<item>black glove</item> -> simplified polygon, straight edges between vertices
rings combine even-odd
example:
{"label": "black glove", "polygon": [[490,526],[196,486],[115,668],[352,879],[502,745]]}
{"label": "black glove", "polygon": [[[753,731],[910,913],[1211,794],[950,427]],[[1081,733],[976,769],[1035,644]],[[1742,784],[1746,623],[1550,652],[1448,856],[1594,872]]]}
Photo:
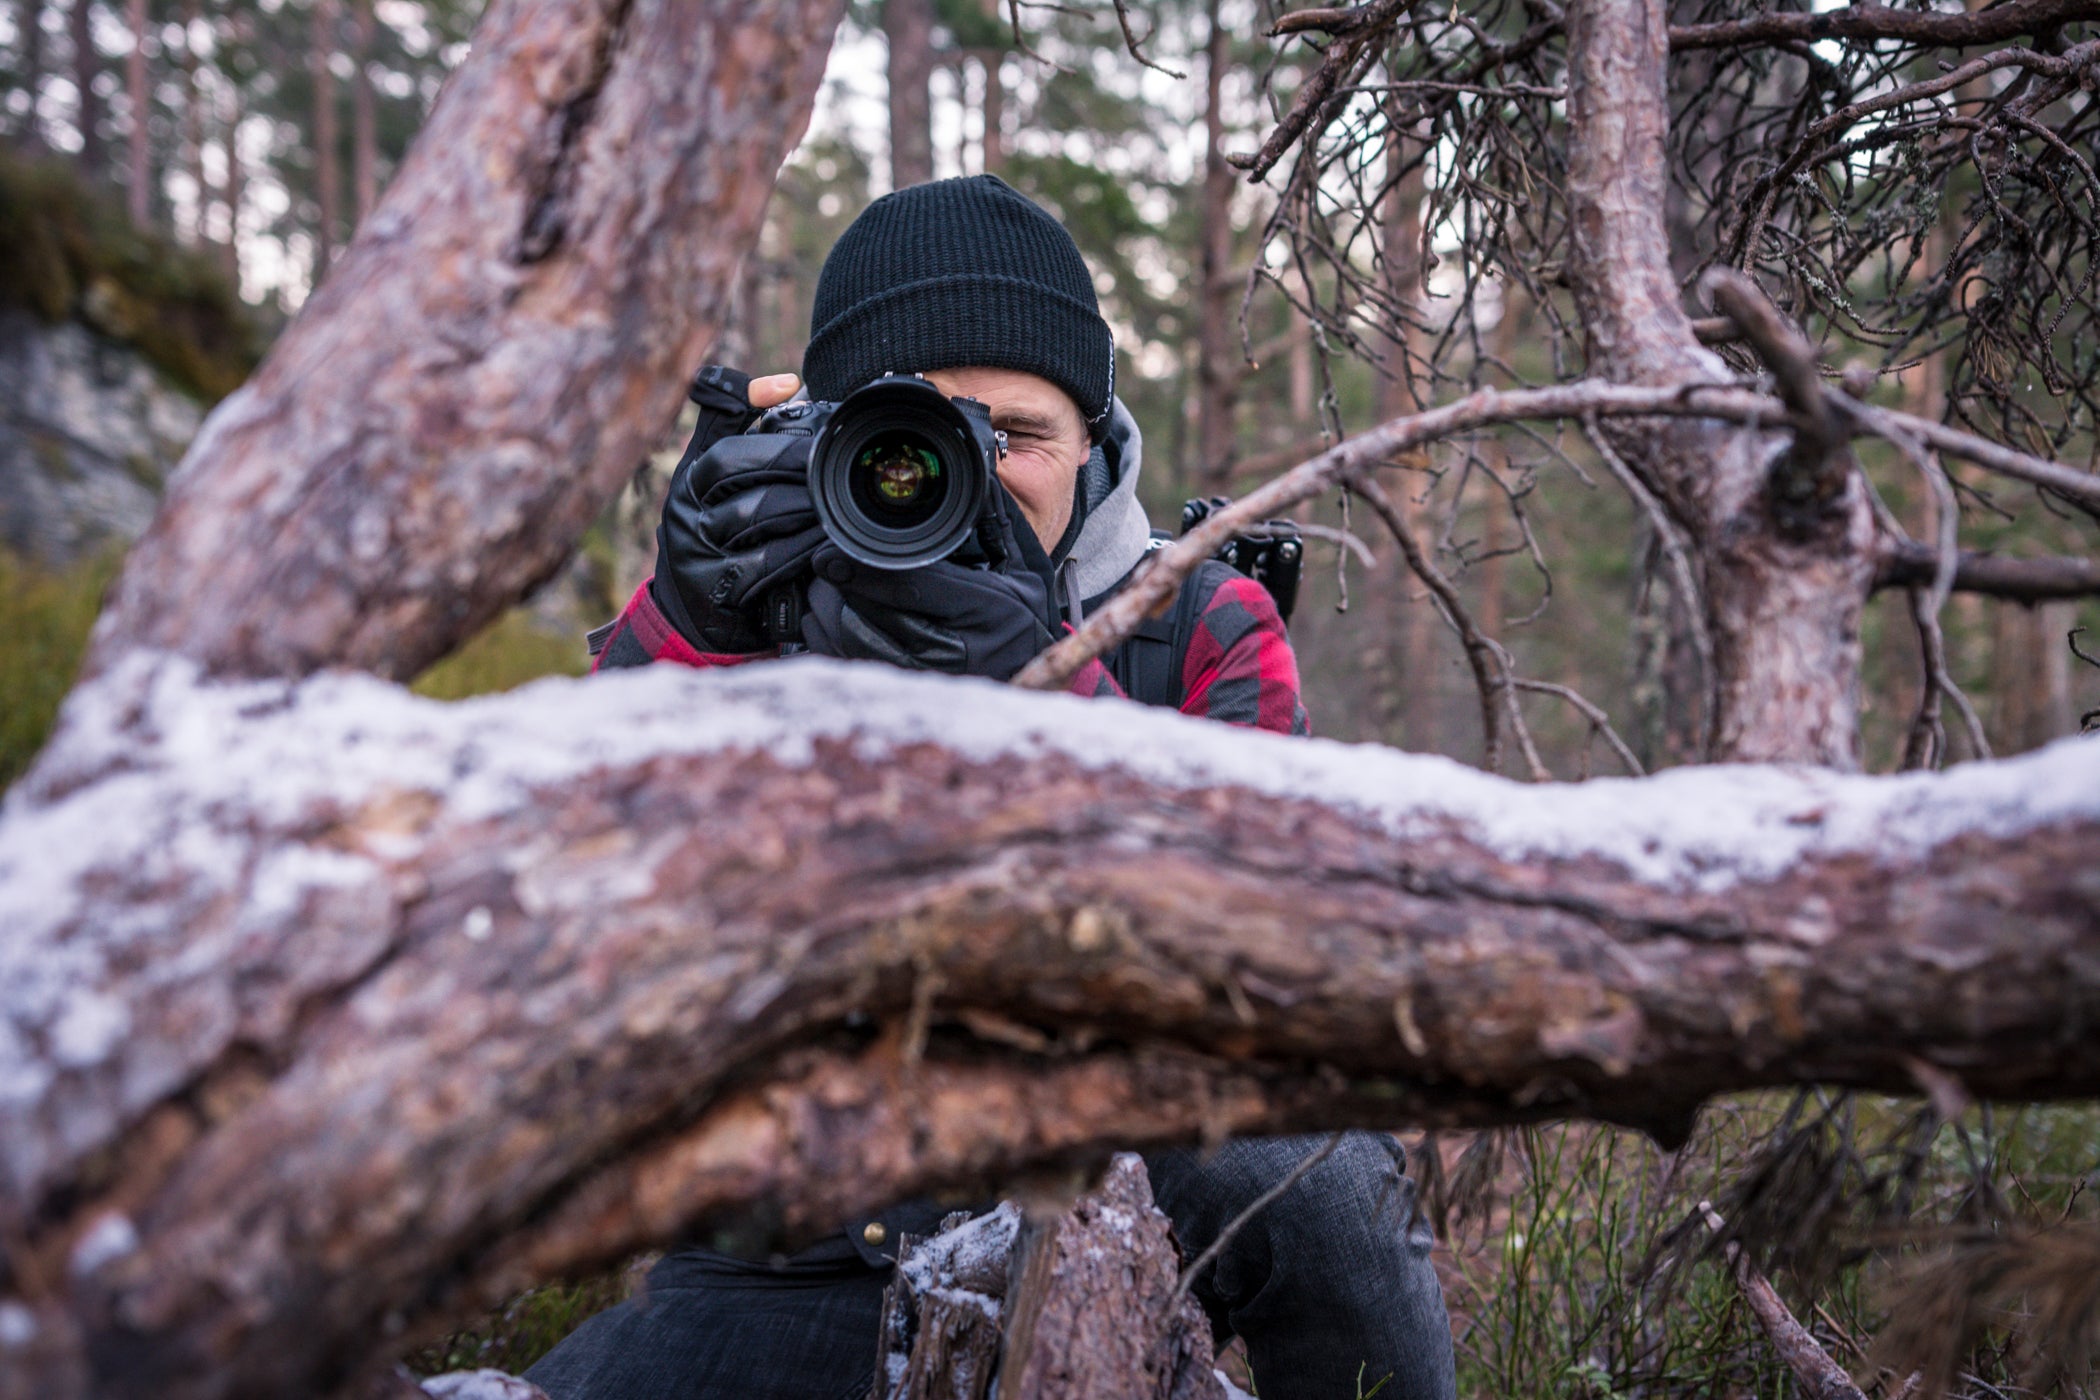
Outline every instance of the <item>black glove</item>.
{"label": "black glove", "polygon": [[691,395],[701,407],[701,421],[673,476],[658,534],[658,559],[651,594],[671,625],[700,650],[734,655],[759,651],[770,645],[762,617],[766,597],[776,586],[805,577],[813,552],[824,539],[807,487],[808,433],[743,433],[757,415],[746,399],[749,379],[738,372],[709,367],[696,377]]}
{"label": "black glove", "polygon": [[818,551],[803,624],[803,638],[811,652],[840,658],[880,660],[908,668],[1009,679],[1053,640],[1042,618],[1045,602],[1040,582],[1031,576],[969,567],[944,561],[903,572],[860,567],[829,545]]}
{"label": "black glove", "polygon": [[994,554],[1007,562],[999,569],[973,567],[945,561],[901,572],[862,567],[829,544],[816,551],[802,638],[812,652],[840,658],[883,660],[899,666],[1008,680],[1052,641],[1047,562],[1032,535],[1018,536],[1013,521],[1019,510],[1000,487],[1003,507]]}

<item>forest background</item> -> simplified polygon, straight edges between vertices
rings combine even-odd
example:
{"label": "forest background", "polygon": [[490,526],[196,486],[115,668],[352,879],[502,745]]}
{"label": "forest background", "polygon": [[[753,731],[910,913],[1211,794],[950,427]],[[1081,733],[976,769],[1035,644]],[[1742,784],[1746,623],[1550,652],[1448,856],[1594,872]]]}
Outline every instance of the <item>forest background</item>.
{"label": "forest background", "polygon": [[[1238,178],[1223,157],[1259,146],[1319,54],[1270,38],[1271,8],[1214,1],[1142,7],[1128,44],[1116,11],[1024,4],[1021,30],[978,0],[895,0],[848,11],[809,135],[785,167],[716,358],[759,372],[798,365],[814,274],[833,238],[874,194],[919,179],[989,170],[1056,211],[1087,254],[1118,341],[1117,385],[1145,431],[1147,506],[1166,525],[1186,497],[1244,488],[1422,399],[1373,331],[1356,338],[1329,313],[1336,289],[1287,253],[1270,188]],[[1696,1257],[1698,1201],[1798,1201],[1826,1181],[1846,1214],[1774,1222],[1769,1263],[1826,1349],[1871,1381],[1890,1322],[1927,1316],[1964,1345],[1956,1380],[1972,1390],[2076,1389],[2090,1365],[2039,1366],[2035,1334],[2095,1324],[2046,1289],[1959,1287],[1924,1265],[1988,1249],[2042,1223],[2092,1220],[2100,1117],[2075,1109],[1987,1110],[1807,1096],[1737,1100],[1708,1110],[1692,1146],[1667,1155],[1637,1136],[1589,1127],[1529,1129],[1425,1144],[1417,1159],[1452,1250],[1447,1264],[1468,1389],[1483,1394],[1779,1393],[1795,1383],[1758,1335],[1726,1270]],[[77,321],[133,351],[206,405],[237,385],[369,212],[466,44],[479,6],[415,1],[15,0],[0,17],[5,154],[0,160],[0,307],[20,324]],[[1697,719],[1682,702],[1691,641],[1666,581],[1665,549],[1576,430],[1534,452],[1488,433],[1399,464],[1393,476],[1483,632],[1503,640],[1519,673],[1588,698],[1647,771],[1697,757]],[[1317,733],[1483,761],[1478,702],[1462,645],[1391,551],[1352,543],[1345,503],[1306,511],[1314,541],[1293,630]],[[1999,756],[2072,734],[2100,701],[2100,675],[2076,650],[2100,632],[2100,602],[2072,597],[2009,605],[1962,592],[1945,613],[1946,664]],[[426,694],[456,697],[584,667],[580,631],[612,614],[649,569],[655,505],[683,433],[672,430],[558,581],[417,682]],[[24,539],[0,554],[0,779],[25,767],[66,689],[122,540],[57,554]],[[1553,375],[1540,311],[1467,256],[1468,229],[1416,194],[1423,328],[1468,339],[1521,380]],[[1902,764],[1925,671],[1903,591],[1890,590],[1868,606],[1861,740],[1868,769]],[[2028,558],[2092,552],[2076,523],[1962,482],[1968,547]],[[1619,770],[1594,714],[1542,689],[1523,700],[1544,765],[1562,779]],[[450,1358],[516,1364],[618,1283],[536,1296],[505,1324],[454,1341]],[[1948,416],[1949,348],[1881,366],[1885,400],[1933,419]],[[1890,509],[1925,537],[1930,508],[1917,484],[1890,470],[1881,484]],[[1828,321],[1810,324],[1832,365],[1871,350]],[[1974,751],[1957,729],[1947,758]],[[154,482],[173,462],[141,461]]]}

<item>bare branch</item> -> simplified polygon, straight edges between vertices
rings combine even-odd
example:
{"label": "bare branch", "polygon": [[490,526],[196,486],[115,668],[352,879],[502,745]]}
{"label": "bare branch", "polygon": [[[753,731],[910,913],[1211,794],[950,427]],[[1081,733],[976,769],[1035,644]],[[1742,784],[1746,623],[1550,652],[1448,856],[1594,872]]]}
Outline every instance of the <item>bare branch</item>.
{"label": "bare branch", "polygon": [[[1780,1299],[1774,1287],[1740,1246],[1731,1240],[1722,1246],[1738,1287],[1755,1320],[1785,1364],[1794,1373],[1810,1400],[1865,1400],[1864,1395]],[[1726,1221],[1704,1200],[1698,1205],[1708,1229],[1718,1234],[1726,1230]]]}
{"label": "bare branch", "polygon": [[1798,417],[1792,446],[1785,458],[1775,465],[1768,480],[1775,518],[1783,529],[1796,537],[1809,534],[1829,518],[1833,506],[1843,497],[1850,475],[1851,459],[1846,451],[1849,423],[1835,416],[1825,399],[1815,351],[1797,326],[1780,313],[1751,277],[1730,267],[1709,267],[1699,285],[1714,307],[1729,317],[1773,376],[1780,396]]}
{"label": "bare branch", "polygon": [[1234,535],[1409,450],[1469,429],[1520,419],[1644,416],[1703,418],[1770,425],[1787,423],[1791,416],[1777,400],[1725,384],[1649,387],[1586,380],[1527,391],[1482,389],[1456,402],[1390,421],[1336,445],[1210,516],[1190,533],[1156,553],[1129,585],[1087,619],[1085,624],[1039,656],[1015,678],[1015,684],[1038,689],[1061,689],[1086,663],[1127,638],[1144,619],[1167,607],[1183,579]]}
{"label": "bare branch", "polygon": [[1303,83],[1295,103],[1254,156],[1230,155],[1229,162],[1247,171],[1250,180],[1261,181],[1287,151],[1305,135],[1338,91],[1356,76],[1359,63],[1367,59],[1371,41],[1392,23],[1414,0],[1373,0],[1352,13],[1359,16],[1329,49],[1317,70]]}
{"label": "bare branch", "polygon": [[1597,427],[1593,416],[1582,420],[1587,437],[1617,479],[1648,520],[1669,563],[1673,584],[1691,630],[1695,655],[1700,667],[1701,724],[1700,754],[1711,754],[1717,709],[1715,656],[1711,628],[1706,615],[1706,606],[1681,528],[1669,518],[1660,501]]}
{"label": "bare branch", "polygon": [[1715,48],[1836,40],[1871,43],[1891,39],[1932,47],[1958,47],[1997,42],[2075,22],[2100,19],[2100,4],[2094,0],[2013,0],[1969,13],[1913,9],[1894,9],[1869,2],[1821,12],[1775,11],[1742,20],[1671,27],[1668,38],[1672,53]]}
{"label": "bare branch", "polygon": [[[2022,603],[2100,596],[2100,561],[2077,557],[2022,559],[1964,551],[1958,557],[1952,584],[1954,591],[1976,593]],[[1877,589],[1928,585],[1937,565],[1937,552],[1917,541],[1884,539],[1874,584]]]}
{"label": "bare branch", "polygon": [[1142,65],[1160,72],[1178,80],[1186,77],[1186,73],[1168,68],[1145,56],[1141,49],[1140,42],[1133,29],[1127,0],[1114,0],[1114,5],[1126,48],[1133,58]]}
{"label": "bare branch", "polygon": [[1517,678],[1511,682],[1519,690],[1556,696],[1577,709],[1589,720],[1593,730],[1604,738],[1627,772],[1633,776],[1645,776],[1645,770],[1631,750],[1618,735],[1607,714],[1599,707],[1569,687],[1555,683]]}
{"label": "bare branch", "polygon": [[1996,472],[2047,489],[2100,521],[2100,475],[2082,472],[2059,463],[2020,452],[1971,433],[1921,417],[1871,405],[1826,388],[1825,392],[1864,428],[1894,442],[1907,435],[1928,446]]}

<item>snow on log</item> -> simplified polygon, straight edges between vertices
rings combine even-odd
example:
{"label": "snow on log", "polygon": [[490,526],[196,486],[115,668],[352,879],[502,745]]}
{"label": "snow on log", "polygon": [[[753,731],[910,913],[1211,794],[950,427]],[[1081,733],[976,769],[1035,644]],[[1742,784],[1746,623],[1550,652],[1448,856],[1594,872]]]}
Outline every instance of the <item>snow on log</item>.
{"label": "snow on log", "polygon": [[1897,1090],[1945,1074],[1982,1096],[2093,1096],[2100,1071],[2100,743],[2072,739],[2024,759],[1893,779],[1753,766],[1679,770],[1646,780],[1525,787],[1437,758],[1233,730],[1139,707],[806,659],[709,673],[657,667],[449,706],[346,672],[291,681],[206,682],[191,660],[134,653],[71,697],[52,747],[0,813],[0,1394],[282,1395],[326,1389],[378,1359],[383,1337],[531,1278],[593,1264],[761,1202],[796,1236],[928,1185],[981,1185],[1036,1164],[1099,1161],[1110,1148],[1254,1130],[1595,1116],[1674,1136],[1713,1092],[1810,1080]]}

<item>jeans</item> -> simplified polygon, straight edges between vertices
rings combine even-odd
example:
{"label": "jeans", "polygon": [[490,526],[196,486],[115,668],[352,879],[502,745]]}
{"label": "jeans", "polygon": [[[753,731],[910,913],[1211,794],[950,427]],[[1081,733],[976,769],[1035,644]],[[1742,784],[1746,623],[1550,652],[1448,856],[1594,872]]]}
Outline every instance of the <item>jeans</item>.
{"label": "jeans", "polygon": [[[1388,1138],[1358,1131],[1235,1234],[1191,1289],[1210,1317],[1217,1342],[1241,1335],[1262,1400],[1350,1400],[1380,1384],[1379,1400],[1448,1400],[1456,1394],[1449,1324],[1430,1257],[1431,1232],[1415,1208],[1414,1185],[1402,1174],[1400,1149]],[[588,1320],[526,1374],[556,1400],[855,1400],[872,1393],[881,1301],[890,1272],[841,1235],[775,1267],[698,1252],[672,1254],[655,1267],[640,1295]],[[1189,1259],[1198,1256],[1239,1213],[1327,1141],[1323,1136],[1230,1141],[1210,1153],[1177,1149],[1146,1157],[1155,1196]]]}

